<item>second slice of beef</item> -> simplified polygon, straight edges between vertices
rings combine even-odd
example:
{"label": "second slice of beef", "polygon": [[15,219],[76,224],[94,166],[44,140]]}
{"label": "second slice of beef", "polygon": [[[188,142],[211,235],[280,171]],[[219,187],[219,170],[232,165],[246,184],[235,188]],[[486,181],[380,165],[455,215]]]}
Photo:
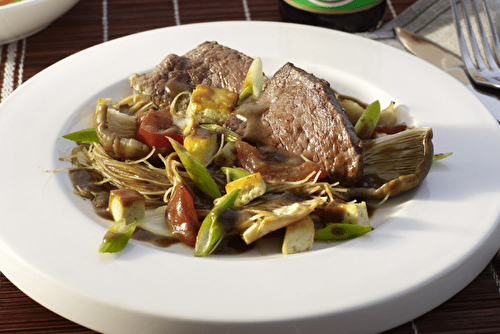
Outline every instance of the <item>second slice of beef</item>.
{"label": "second slice of beef", "polygon": [[353,185],[362,175],[362,141],[356,136],[354,128],[336,99],[333,91],[327,82],[295,66],[291,63],[287,63],[277,71],[260,97],[254,105],[244,105],[235,111],[225,124],[226,127],[242,135],[244,139],[256,145],[269,145],[304,157],[320,164],[328,171],[330,180],[339,182],[344,185]]}
{"label": "second slice of beef", "polygon": [[152,101],[157,107],[168,108],[174,97],[182,91],[191,89],[197,85],[202,84],[225,89],[239,93],[253,58],[231,48],[221,45],[216,42],[207,41],[199,45],[182,56],[171,54],[167,55],[151,72],[140,75],[136,74],[131,75],[129,79],[132,88],[136,91],[147,101]]}

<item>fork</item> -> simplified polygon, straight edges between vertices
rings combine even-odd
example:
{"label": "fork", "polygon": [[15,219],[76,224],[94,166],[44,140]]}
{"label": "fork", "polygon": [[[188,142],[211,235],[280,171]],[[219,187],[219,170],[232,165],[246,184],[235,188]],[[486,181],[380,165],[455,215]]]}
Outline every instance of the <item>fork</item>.
{"label": "fork", "polygon": [[480,16],[477,1],[471,0],[473,9],[475,15],[481,41],[485,58],[481,52],[475,34],[467,6],[465,0],[461,0],[465,22],[475,63],[470,55],[462,25],[460,22],[460,16],[457,3],[457,0],[451,0],[453,14],[460,48],[465,66],[471,78],[476,84],[496,88],[500,88],[500,69],[499,64],[492,49],[493,46],[497,57],[500,56],[500,43],[497,31],[493,21],[491,13],[486,0],[483,0],[486,15],[493,41],[491,47],[486,34],[486,29]]}

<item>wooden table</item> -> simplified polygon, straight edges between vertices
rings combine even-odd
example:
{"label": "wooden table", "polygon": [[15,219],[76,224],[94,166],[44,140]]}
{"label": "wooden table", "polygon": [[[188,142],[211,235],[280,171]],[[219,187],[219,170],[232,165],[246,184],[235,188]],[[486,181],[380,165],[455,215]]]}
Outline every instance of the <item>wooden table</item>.
{"label": "wooden table", "polygon": [[[199,22],[227,20],[254,20],[281,21],[277,0],[213,0],[209,1],[189,0],[143,0],[139,1],[123,0],[82,0],[72,9],[42,32],[23,40],[2,46],[0,62],[0,90],[2,99],[23,82],[47,67],[72,54],[99,43],[141,31],[162,27]],[[469,286],[442,305],[409,323],[404,324],[387,332],[391,334],[415,333],[500,333],[500,282],[498,278],[500,271],[500,263],[494,259]],[[61,317],[40,305],[21,292],[6,277],[0,276],[0,333],[92,333],[94,332]],[[416,0],[392,0],[394,11],[399,14]],[[392,19],[391,11],[387,11],[386,21]],[[15,55],[15,59],[7,59],[10,55]],[[15,64],[8,68],[7,64]]]}

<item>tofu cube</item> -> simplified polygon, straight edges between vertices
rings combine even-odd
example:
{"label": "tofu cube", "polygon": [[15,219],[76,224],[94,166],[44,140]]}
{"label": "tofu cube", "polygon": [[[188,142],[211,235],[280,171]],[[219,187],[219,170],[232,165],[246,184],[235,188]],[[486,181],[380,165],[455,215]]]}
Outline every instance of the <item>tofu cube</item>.
{"label": "tofu cube", "polygon": [[111,213],[115,222],[122,220],[124,220],[126,224],[132,223],[140,219],[144,218],[145,214],[145,200],[144,196],[137,191],[132,189],[115,189],[110,192],[109,201],[108,205]]}
{"label": "tofu cube", "polygon": [[337,199],[330,202],[326,205],[321,216],[322,220],[328,223],[343,223],[348,224],[369,225],[369,216],[366,204],[365,202],[360,202],[358,203],[354,201],[348,202],[341,200]]}
{"label": "tofu cube", "polygon": [[314,236],[315,232],[314,223],[310,217],[306,216],[300,220],[288,225],[286,229],[285,235],[282,246],[282,254],[288,255],[309,250],[313,248]]}
{"label": "tofu cube", "polygon": [[355,202],[344,203],[345,211],[342,223],[352,224],[365,225],[369,225],[369,217],[365,201],[358,203]]}
{"label": "tofu cube", "polygon": [[209,131],[202,128],[197,128],[185,137],[183,145],[190,154],[201,163],[206,166],[210,162],[217,152],[219,147],[217,134]]}
{"label": "tofu cube", "polygon": [[187,108],[186,113],[188,117],[193,116],[199,124],[208,123],[213,123],[221,125],[223,124],[231,113],[238,100],[238,94],[234,92],[225,89],[213,87],[206,85],[198,85],[192,93],[191,100]]}
{"label": "tofu cube", "polygon": [[227,193],[229,193],[236,189],[242,189],[238,197],[235,202],[234,206],[242,206],[248,203],[254,199],[264,194],[266,191],[267,186],[260,173],[254,173],[231,182],[226,185],[225,189]]}

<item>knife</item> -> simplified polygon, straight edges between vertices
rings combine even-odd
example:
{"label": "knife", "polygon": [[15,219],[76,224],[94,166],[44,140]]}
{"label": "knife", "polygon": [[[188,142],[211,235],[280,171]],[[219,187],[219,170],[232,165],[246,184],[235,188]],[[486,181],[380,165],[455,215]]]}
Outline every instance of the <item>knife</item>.
{"label": "knife", "polygon": [[398,39],[406,49],[415,55],[439,68],[458,80],[468,88],[487,108],[494,117],[500,122],[500,91],[494,91],[490,89],[486,89],[480,88],[471,83],[465,70],[462,59],[458,56],[430,40],[399,27],[395,27],[394,30]]}

